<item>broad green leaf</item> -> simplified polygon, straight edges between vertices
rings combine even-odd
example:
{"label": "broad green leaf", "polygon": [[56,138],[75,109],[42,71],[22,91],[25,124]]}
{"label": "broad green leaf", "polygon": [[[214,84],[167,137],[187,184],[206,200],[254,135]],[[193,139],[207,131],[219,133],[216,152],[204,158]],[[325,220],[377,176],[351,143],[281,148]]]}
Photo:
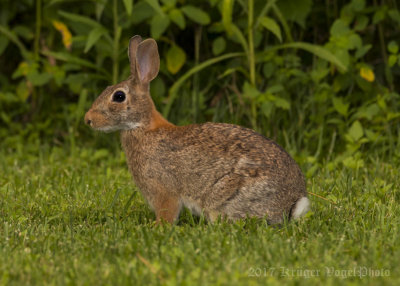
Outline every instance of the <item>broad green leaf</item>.
{"label": "broad green leaf", "polygon": [[234,0],[225,0],[223,1],[222,12],[222,22],[226,31],[227,31],[228,35],[231,35],[232,33],[232,12],[234,4]]}
{"label": "broad green leaf", "polygon": [[388,112],[387,117],[387,121],[390,121],[394,119],[400,118],[400,112]]}
{"label": "broad green leaf", "polygon": [[360,108],[360,110],[355,114],[355,118],[359,119],[363,118],[367,118],[368,120],[372,120],[379,112],[380,110],[378,105],[374,103],[375,104],[372,104],[367,107]]}
{"label": "broad green leaf", "polygon": [[274,94],[284,91],[284,86],[281,84],[274,84],[276,85],[272,85],[268,87],[267,92],[271,94]]}
{"label": "broad green leaf", "polygon": [[343,102],[343,98],[339,97],[333,97],[332,99],[333,105],[336,111],[346,117],[348,114],[348,112],[349,104]]}
{"label": "broad green leaf", "polygon": [[355,11],[359,12],[365,8],[365,0],[352,0],[351,3],[351,5],[354,10]]}
{"label": "broad green leaf", "polygon": [[365,113],[368,119],[370,119],[370,120],[379,113],[379,107],[376,103],[370,105],[365,109]]}
{"label": "broad green leaf", "polygon": [[357,16],[354,28],[355,31],[360,31],[364,30],[367,26],[369,22],[369,18],[368,17],[364,15]]}
{"label": "broad green leaf", "polygon": [[210,18],[207,13],[206,13],[202,10],[194,6],[188,5],[181,8],[182,12],[190,19],[197,23],[202,25],[206,25],[210,23]]}
{"label": "broad green leaf", "polygon": [[10,116],[8,116],[5,112],[1,112],[0,115],[1,119],[8,125],[12,124],[11,123],[11,119]]}
{"label": "broad green leaf", "polygon": [[165,15],[160,5],[158,0],[146,0],[146,1],[159,15],[164,16],[165,16]]}
{"label": "broad green leaf", "polygon": [[133,24],[137,24],[141,23],[145,20],[153,16],[154,14],[154,9],[146,2],[140,2],[136,4],[135,3],[131,18]]}
{"label": "broad green leaf", "polygon": [[65,83],[68,84],[68,87],[73,93],[78,94],[81,92],[84,84],[87,83],[88,79],[86,74],[82,73],[78,73],[74,74],[69,74],[65,80]]}
{"label": "broad green leaf", "polygon": [[265,28],[271,32],[278,38],[281,43],[282,41],[282,39],[281,30],[279,26],[274,19],[273,19],[269,17],[264,17],[260,19],[261,26],[262,24],[264,27]]}
{"label": "broad green leaf", "polygon": [[22,61],[24,62],[20,62],[17,68],[13,73],[11,77],[13,79],[15,79],[19,77],[28,75],[29,74],[37,73],[38,65],[37,63],[30,61]]}
{"label": "broad green leaf", "polygon": [[2,55],[4,51],[7,47],[9,43],[9,40],[5,37],[1,35],[0,36],[0,56]]}
{"label": "broad green leaf", "polygon": [[391,54],[388,59],[388,63],[389,67],[393,67],[396,63],[398,60],[398,56],[394,54]]}
{"label": "broad green leaf", "polygon": [[356,53],[355,54],[355,58],[358,59],[364,56],[372,47],[371,43],[366,45],[361,47],[357,49]]}
{"label": "broad green leaf", "polygon": [[383,6],[377,10],[374,14],[372,23],[375,24],[377,24],[385,19],[386,13],[386,6]]}
{"label": "broad green leaf", "polygon": [[161,101],[165,99],[166,87],[164,82],[162,78],[160,77],[156,77],[151,83],[151,88],[150,86],[152,98],[155,102],[157,105],[157,103],[161,103]]}
{"label": "broad green leaf", "polygon": [[378,140],[380,136],[379,135],[379,134],[372,131],[373,130],[365,129],[364,131],[366,136],[370,141],[374,142]]}
{"label": "broad green leaf", "polygon": [[100,1],[96,1],[95,5],[95,9],[96,19],[99,20],[100,20],[101,17],[104,11],[106,5],[106,1],[108,0],[104,0]]}
{"label": "broad green leaf", "polygon": [[305,26],[305,21],[311,10],[312,6],[312,0],[279,0],[276,4],[279,8],[284,17],[287,21],[294,21],[304,28]]}
{"label": "broad green leaf", "polygon": [[241,31],[236,25],[232,23],[232,25],[233,37],[242,45],[243,49],[244,50],[247,55],[248,53],[248,45],[246,39]]}
{"label": "broad green leaf", "polygon": [[132,13],[133,3],[134,0],[123,0],[124,5],[127,13],[130,17]]}
{"label": "broad green leaf", "polygon": [[353,33],[348,38],[349,42],[348,45],[348,49],[352,50],[353,49],[358,49],[362,47],[362,41],[361,37],[357,34]]}
{"label": "broad green leaf", "polygon": [[338,37],[346,35],[350,32],[350,30],[347,23],[343,20],[341,19],[337,19],[333,24],[330,29],[330,33],[332,36],[336,36]]}
{"label": "broad green leaf", "polygon": [[176,0],[161,0],[161,2],[165,5],[167,9],[170,8],[171,8],[175,7],[176,3]]}
{"label": "broad green leaf", "polygon": [[21,80],[17,87],[16,91],[18,98],[22,99],[20,100],[22,101],[26,101],[28,98],[30,94],[30,90],[27,84],[27,81],[25,80],[22,81]]}
{"label": "broad green leaf", "polygon": [[46,71],[51,74],[52,74],[54,80],[58,87],[61,87],[64,81],[66,73],[66,69],[61,65],[57,65],[53,66],[49,65],[50,66],[46,66]]}
{"label": "broad green leaf", "polygon": [[93,27],[97,27],[101,26],[101,24],[94,20],[88,17],[76,14],[63,11],[58,11],[59,14],[63,17],[74,22],[82,23]]}
{"label": "broad green leaf", "polygon": [[213,7],[218,4],[219,4],[220,0],[209,0],[210,5]]}
{"label": "broad green leaf", "polygon": [[321,46],[308,43],[300,42],[289,43],[280,45],[276,45],[256,55],[258,61],[262,60],[265,56],[265,54],[269,53],[276,50],[289,48],[293,48],[302,49],[307,51],[323,59],[336,65],[343,72],[347,71],[347,66],[343,63],[341,59],[332,53],[326,48]]}
{"label": "broad green leaf", "polygon": [[275,96],[274,100],[274,104],[278,107],[279,107],[285,110],[289,110],[290,108],[290,102],[287,100],[283,98],[276,96]]}
{"label": "broad green leaf", "polygon": [[222,37],[217,37],[213,42],[212,46],[212,50],[214,55],[218,55],[222,53],[225,50],[226,46],[226,42],[224,38]]}
{"label": "broad green leaf", "polygon": [[243,86],[243,96],[251,99],[255,99],[259,97],[261,93],[256,87],[253,86],[248,82],[246,80]]}
{"label": "broad green leaf", "polygon": [[186,25],[186,22],[183,14],[179,9],[173,8],[175,9],[171,9],[169,13],[169,17],[180,29],[184,29]]}
{"label": "broad green leaf", "polygon": [[276,64],[275,64],[271,62],[266,62],[263,67],[263,74],[266,78],[270,78],[273,74],[273,72],[274,72],[276,68]]}
{"label": "broad green leaf", "polygon": [[399,50],[399,48],[396,42],[397,41],[393,41],[393,40],[389,42],[388,46],[388,50],[390,53],[397,54]]}
{"label": "broad green leaf", "polygon": [[340,62],[341,63],[347,68],[348,65],[349,67],[350,60],[350,56],[349,52],[345,49],[341,49],[337,48],[339,49],[334,50],[333,54]]}
{"label": "broad green leaf", "polygon": [[151,23],[151,34],[153,38],[158,39],[165,31],[168,27],[170,23],[169,17],[165,16],[156,15],[152,18]]}
{"label": "broad green leaf", "polygon": [[387,111],[388,107],[384,96],[378,95],[377,103],[382,110]]}
{"label": "broad green leaf", "polygon": [[186,60],[186,55],[183,49],[178,46],[179,45],[173,44],[167,52],[166,63],[167,61],[167,68],[172,74],[176,74],[181,68],[185,62]]}
{"label": "broad green leaf", "polygon": [[49,82],[52,77],[52,75],[47,73],[33,73],[27,75],[27,79],[35,86],[41,86]]}
{"label": "broad green leaf", "polygon": [[[317,83],[319,82],[329,74],[330,70],[328,67],[324,68],[320,67],[318,68],[313,68],[310,73],[310,75],[313,81]],[[319,94],[322,95],[326,95],[325,91]],[[318,94],[317,92],[316,94]]]}
{"label": "broad green leaf", "polygon": [[348,133],[352,139],[356,142],[357,141],[361,138],[363,137],[364,133],[363,128],[360,122],[357,119],[351,126],[348,131]]}
{"label": "broad green leaf", "polygon": [[391,19],[397,22],[397,24],[400,24],[400,13],[398,9],[394,9],[394,8],[388,11],[388,15],[389,15]]}
{"label": "broad green leaf", "polygon": [[108,72],[102,68],[97,67],[96,65],[86,60],[81,59],[80,57],[74,56],[71,53],[57,52],[43,51],[42,53],[47,56],[49,56],[53,57],[58,60],[64,61],[72,64],[76,64],[85,67],[91,68],[95,70],[99,71],[105,74],[108,74]]}
{"label": "broad green leaf", "polygon": [[13,32],[17,35],[27,40],[32,40],[34,38],[34,34],[33,30],[25,26],[19,25],[18,25],[13,28]]}
{"label": "broad green leaf", "polygon": [[90,50],[93,45],[97,43],[97,42],[101,37],[102,36],[107,33],[107,30],[105,28],[101,27],[96,27],[98,28],[94,28],[89,34],[86,43],[84,51],[86,53]]}
{"label": "broad green leaf", "polygon": [[274,109],[274,104],[272,102],[268,101],[264,101],[261,105],[261,110],[263,113],[265,117],[269,118],[271,114],[273,109]]}

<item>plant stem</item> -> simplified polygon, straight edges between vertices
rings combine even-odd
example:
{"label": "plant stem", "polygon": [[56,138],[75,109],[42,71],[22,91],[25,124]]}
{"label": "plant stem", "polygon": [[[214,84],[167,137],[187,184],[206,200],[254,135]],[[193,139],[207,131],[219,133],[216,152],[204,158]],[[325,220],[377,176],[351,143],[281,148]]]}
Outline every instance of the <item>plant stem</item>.
{"label": "plant stem", "polygon": [[253,11],[254,5],[253,0],[248,0],[248,48],[249,46],[248,57],[249,63],[250,79],[251,85],[255,86],[255,63],[254,50],[253,29]]}
{"label": "plant stem", "polygon": [[119,41],[121,33],[121,29],[118,25],[118,0],[113,0],[113,23],[114,29],[113,50],[113,66],[112,81],[114,85],[118,82],[119,68]]}
{"label": "plant stem", "polygon": [[[198,74],[196,73],[193,77],[193,82],[192,101],[193,121],[197,122],[198,118],[199,98],[199,83]],[[202,31],[202,27],[200,27],[202,26],[196,27],[195,32],[194,38],[195,58],[195,66],[199,65],[200,45],[201,35]]]}
{"label": "plant stem", "polygon": [[[384,63],[385,67],[384,68],[386,79],[388,83],[390,90],[394,91],[393,80],[393,76],[391,72],[391,70],[388,65],[388,58],[386,50],[385,38],[383,32],[382,23],[378,23],[378,30],[380,45],[382,56]],[[374,0],[374,5],[375,7],[379,7],[376,0]]]}
{"label": "plant stem", "polygon": [[[249,46],[248,52],[248,56],[250,76],[250,82],[253,87],[256,87],[255,63],[254,46],[253,30],[254,18],[254,2],[253,0],[249,0],[248,3],[248,48]],[[251,102],[251,122],[253,129],[257,129],[256,118],[257,120],[257,107],[254,98]]]}
{"label": "plant stem", "polygon": [[[34,50],[34,61],[38,63],[40,59],[39,50],[40,37],[41,29],[41,7],[41,0],[36,0],[36,25],[35,29]],[[36,113],[35,112],[37,108],[38,98],[38,94],[37,87],[33,86],[32,90],[31,105],[31,109],[32,115]]]}
{"label": "plant stem", "polygon": [[38,61],[39,59],[39,44],[40,40],[41,24],[41,0],[36,0],[36,27],[35,31],[34,50],[34,57],[35,61]]}

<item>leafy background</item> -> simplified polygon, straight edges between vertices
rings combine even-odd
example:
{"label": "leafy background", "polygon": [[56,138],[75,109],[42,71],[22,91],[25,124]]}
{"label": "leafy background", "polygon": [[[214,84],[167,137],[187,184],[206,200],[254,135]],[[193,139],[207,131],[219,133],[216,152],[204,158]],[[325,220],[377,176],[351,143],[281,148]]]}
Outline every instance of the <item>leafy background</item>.
{"label": "leafy background", "polygon": [[20,153],[33,152],[42,146],[62,146],[74,153],[78,146],[92,146],[107,153],[118,147],[117,135],[96,134],[83,125],[83,115],[97,96],[106,86],[125,79],[129,74],[127,47],[130,37],[136,34],[157,39],[161,58],[160,75],[152,82],[151,92],[158,109],[172,122],[179,125],[209,121],[230,122],[252,128],[282,144],[306,170],[310,177],[324,161],[331,170],[339,165],[357,169],[365,164],[365,153],[372,153],[391,160],[400,159],[399,136],[400,117],[399,106],[398,81],[400,58],[398,45],[400,18],[397,0],[376,1],[354,0],[350,1],[274,0],[215,0],[205,1],[183,0],[101,0],[93,1],[57,0],[28,0],[14,1],[2,0],[0,6],[0,128],[1,146],[7,151]]}

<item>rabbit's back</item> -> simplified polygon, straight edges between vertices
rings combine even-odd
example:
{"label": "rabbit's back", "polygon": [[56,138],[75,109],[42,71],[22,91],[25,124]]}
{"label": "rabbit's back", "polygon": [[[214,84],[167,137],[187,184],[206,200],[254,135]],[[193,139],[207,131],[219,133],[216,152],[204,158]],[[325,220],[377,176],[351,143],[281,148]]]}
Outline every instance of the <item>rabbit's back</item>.
{"label": "rabbit's back", "polygon": [[146,197],[152,196],[152,190],[161,186],[181,198],[182,202],[194,211],[203,210],[212,219],[219,214],[224,214],[233,219],[253,215],[261,217],[267,215],[271,222],[278,222],[282,219],[283,213],[290,216],[290,210],[297,201],[306,195],[306,189],[304,179],[300,169],[293,159],[278,145],[273,141],[249,129],[234,125],[219,123],[206,123],[179,127],[160,128],[152,131],[127,131],[123,133],[122,142],[128,158],[128,164],[136,183]]}

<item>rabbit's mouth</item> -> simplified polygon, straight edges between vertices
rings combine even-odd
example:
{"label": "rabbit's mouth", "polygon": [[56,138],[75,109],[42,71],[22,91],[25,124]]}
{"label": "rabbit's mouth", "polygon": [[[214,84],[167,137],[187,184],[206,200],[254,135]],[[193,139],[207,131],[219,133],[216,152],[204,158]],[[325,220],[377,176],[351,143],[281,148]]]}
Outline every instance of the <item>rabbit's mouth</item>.
{"label": "rabbit's mouth", "polygon": [[94,129],[98,131],[102,131],[103,132],[108,133],[121,130],[133,130],[138,128],[142,126],[141,125],[140,123],[127,122],[127,123],[121,125],[107,126],[94,126],[90,124],[89,125]]}
{"label": "rabbit's mouth", "polygon": [[103,126],[101,127],[91,127],[95,130],[103,132],[108,133],[120,130],[117,126]]}
{"label": "rabbit's mouth", "polygon": [[[95,130],[109,133],[110,132],[121,130],[131,130],[136,129],[142,126],[142,123],[133,121],[127,118],[127,114],[123,114],[119,116],[112,116],[112,114],[108,114],[104,111],[96,109],[90,109],[85,115],[84,121],[88,125]],[[116,117],[118,118],[111,118]]]}

